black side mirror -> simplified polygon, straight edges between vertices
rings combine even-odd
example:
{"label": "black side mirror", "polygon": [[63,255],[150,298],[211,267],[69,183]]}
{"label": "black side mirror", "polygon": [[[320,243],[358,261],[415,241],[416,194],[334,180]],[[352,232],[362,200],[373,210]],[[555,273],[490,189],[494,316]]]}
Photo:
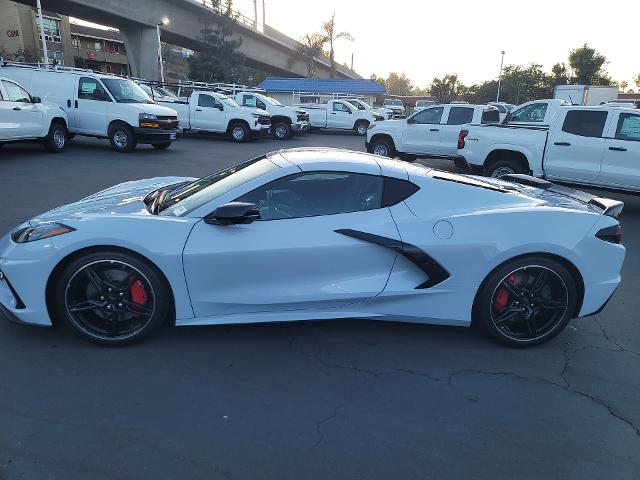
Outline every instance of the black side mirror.
{"label": "black side mirror", "polygon": [[407,124],[414,124],[415,122],[415,121],[413,117],[409,117],[406,121],[407,121]]}
{"label": "black side mirror", "polygon": [[209,224],[220,225],[249,224],[256,220],[260,219],[260,213],[254,204],[242,202],[231,202],[220,206],[213,212],[204,218],[205,223]]}
{"label": "black side mirror", "polygon": [[216,106],[216,108],[217,108],[221,111],[225,110],[224,109],[223,105],[220,103],[219,102]]}
{"label": "black side mirror", "polygon": [[41,98],[37,96],[33,96],[31,99],[31,102],[34,104],[41,103]]}
{"label": "black side mirror", "polygon": [[508,124],[508,123],[511,118],[511,112],[507,112],[506,116],[505,117],[502,122],[502,124]]}

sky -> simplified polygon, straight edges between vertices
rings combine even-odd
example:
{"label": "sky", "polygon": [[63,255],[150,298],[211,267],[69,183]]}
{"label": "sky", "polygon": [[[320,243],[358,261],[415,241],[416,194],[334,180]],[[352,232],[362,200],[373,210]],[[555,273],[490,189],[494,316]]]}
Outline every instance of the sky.
{"label": "sky", "polygon": [[[336,60],[349,63],[353,52],[355,70],[367,79],[372,73],[386,77],[389,72],[406,73],[418,87],[427,87],[434,77],[456,72],[463,83],[468,84],[499,77],[501,50],[505,51],[505,65],[539,63],[549,72],[555,62],[567,62],[570,50],[585,43],[606,56],[609,62],[606,68],[615,81],[628,81],[630,88],[635,88],[632,78],[640,72],[640,57],[638,37],[638,20],[640,16],[640,0],[621,0],[610,4],[591,0],[486,0],[482,1],[380,0],[265,0],[266,23],[296,39],[320,29],[321,23],[335,12],[338,31],[348,31],[355,37],[355,42],[340,41],[336,48]],[[234,6],[253,16],[253,0],[234,0]],[[258,0],[260,15],[262,0]]]}

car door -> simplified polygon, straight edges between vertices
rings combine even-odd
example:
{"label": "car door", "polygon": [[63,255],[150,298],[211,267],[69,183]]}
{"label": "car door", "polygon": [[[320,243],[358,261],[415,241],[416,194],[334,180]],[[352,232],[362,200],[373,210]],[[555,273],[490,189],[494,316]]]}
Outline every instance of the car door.
{"label": "car door", "polygon": [[220,101],[213,95],[201,93],[197,98],[197,103],[193,110],[193,114],[191,117],[191,125],[192,129],[216,132],[222,132],[226,130],[226,125],[224,107]]}
{"label": "car door", "polygon": [[618,186],[640,192],[640,113],[633,113],[625,111],[616,111],[610,129],[611,133],[606,140],[601,170],[598,179],[598,184]]}
{"label": "car door", "polygon": [[457,143],[459,134],[461,129],[461,125],[467,124],[473,122],[474,111],[474,107],[468,106],[450,106],[446,122],[440,126],[440,148],[443,155],[457,155]]}
{"label": "car door", "polygon": [[399,235],[388,208],[382,208],[383,178],[379,175],[331,171],[297,172],[271,181],[235,199],[257,205],[262,219],[249,224],[222,226],[199,222],[194,228],[186,244],[183,256],[185,273],[195,315],[199,317],[241,313],[334,308],[366,300],[379,294],[384,288],[396,258],[395,250],[353,238],[348,231],[357,231],[397,240]]}
{"label": "car door", "polygon": [[42,133],[42,126],[43,116],[41,111],[36,104],[32,103],[31,97],[24,89],[14,82],[7,80],[2,80],[2,82],[7,98],[1,102],[0,122],[3,133],[0,133],[3,139],[18,139],[39,137]]}
{"label": "car door", "polygon": [[111,99],[100,79],[82,76],[78,78],[78,82],[73,114],[74,118],[75,130],[79,133],[90,135],[106,135],[107,129],[109,122],[109,105]]}
{"label": "car door", "polygon": [[327,119],[327,127],[334,128],[347,129],[353,127],[354,123],[352,108],[348,106],[346,102],[334,101],[333,103]]}
{"label": "car door", "polygon": [[403,132],[402,143],[403,145],[402,150],[407,153],[438,155],[442,154],[440,123],[443,117],[444,107],[439,106],[437,107],[430,107],[422,110],[406,120],[406,124]]}
{"label": "car door", "polygon": [[605,110],[587,109],[572,109],[565,112],[564,118],[560,117],[550,133],[547,142],[543,166],[547,178],[588,183],[595,183],[599,177],[605,146],[605,140],[603,136],[609,113]]}

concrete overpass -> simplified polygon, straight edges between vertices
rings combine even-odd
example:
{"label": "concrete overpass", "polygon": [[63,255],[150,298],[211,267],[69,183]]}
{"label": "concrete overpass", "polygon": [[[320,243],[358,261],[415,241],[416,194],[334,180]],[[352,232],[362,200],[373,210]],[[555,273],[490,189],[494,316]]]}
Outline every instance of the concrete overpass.
{"label": "concrete overpass", "polygon": [[[201,0],[42,0],[42,7],[47,10],[119,29],[127,50],[133,75],[148,79],[158,79],[157,38],[156,25],[166,18],[170,20],[170,24],[161,26],[162,38],[164,42],[198,51],[205,45],[200,41],[200,33],[205,28],[207,20],[219,18],[219,14],[203,4]],[[274,75],[291,76],[306,76],[306,67],[301,61],[288,67],[288,61],[298,42],[267,26],[261,31],[249,24],[238,21],[233,25],[234,37],[243,39],[240,51],[247,57],[247,65]],[[328,77],[330,70],[329,58],[322,57],[317,59],[317,74],[322,77]],[[341,65],[337,65],[337,78],[360,78],[357,74]],[[36,0],[14,0],[21,3],[35,7]]]}

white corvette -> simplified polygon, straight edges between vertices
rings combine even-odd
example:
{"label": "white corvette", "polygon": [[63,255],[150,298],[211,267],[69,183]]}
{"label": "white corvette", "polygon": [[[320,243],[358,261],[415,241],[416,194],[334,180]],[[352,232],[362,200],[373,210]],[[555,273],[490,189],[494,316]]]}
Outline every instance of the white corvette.
{"label": "white corvette", "polygon": [[11,321],[47,326],[66,321],[85,338],[104,344],[124,344],[143,338],[167,321],[179,325],[194,325],[326,319],[360,318],[468,326],[473,318],[501,343],[516,346],[538,345],[559,333],[570,319],[599,312],[618,286],[625,253],[618,217],[624,205],[526,176],[513,176],[507,181],[457,175],[362,153],[328,149],[298,149],[271,153],[202,178],[156,178],[120,184],[27,221],[0,240],[0,308]]}

